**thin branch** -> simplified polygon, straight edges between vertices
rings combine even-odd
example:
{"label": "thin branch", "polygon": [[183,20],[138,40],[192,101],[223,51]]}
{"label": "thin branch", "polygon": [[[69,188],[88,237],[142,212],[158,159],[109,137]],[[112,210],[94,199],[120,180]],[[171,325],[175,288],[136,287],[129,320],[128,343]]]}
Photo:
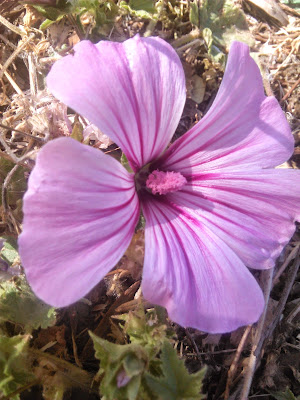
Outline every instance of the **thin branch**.
{"label": "thin branch", "polygon": [[[17,93],[24,96],[24,94],[23,92],[7,71],[6,72],[5,70],[4,75],[15,90]],[[1,78],[2,87],[4,88],[4,84]],[[3,67],[0,62],[0,68],[4,68]]]}
{"label": "thin branch", "polygon": [[26,32],[22,31],[21,29],[16,26],[12,24],[6,19],[2,16],[0,14],[0,23],[1,23],[7,27],[7,28],[23,37],[24,36],[26,35]]}
{"label": "thin branch", "polygon": [[12,221],[14,228],[19,235],[20,231],[20,230],[16,221],[12,213],[8,203],[7,194],[7,189],[14,174],[19,167],[19,165],[15,165],[9,172],[5,178],[4,183],[3,181],[2,191],[1,196],[2,194],[2,205],[4,213],[6,213],[11,221]]}
{"label": "thin branch", "polygon": [[189,330],[187,327],[185,330],[186,334],[194,349],[196,353],[198,359],[202,362],[201,356],[197,345],[193,337],[189,331]]}
{"label": "thin branch", "polygon": [[287,277],[285,285],[283,289],[282,294],[272,320],[272,322],[268,327],[264,336],[264,340],[271,336],[274,330],[280,319],[280,317],[283,311],[289,295],[297,275],[298,270],[300,265],[300,259],[299,257],[300,253],[300,249],[299,247],[294,262],[289,272],[288,277]]}
{"label": "thin branch", "polygon": [[296,87],[300,84],[300,77],[294,84],[283,97],[280,101],[281,102],[282,102],[288,99],[288,98]]}
{"label": "thin branch", "polygon": [[34,62],[34,58],[32,53],[29,53],[28,56],[28,65],[29,77],[30,85],[31,95],[34,96],[37,94],[38,90],[38,83],[37,79],[35,63]]}
{"label": "thin branch", "polygon": [[229,397],[230,387],[232,383],[233,378],[236,371],[238,362],[240,358],[241,353],[243,350],[247,339],[249,334],[252,327],[252,325],[249,325],[245,330],[239,344],[233,361],[228,372],[228,374],[225,392],[224,397],[225,400],[228,400]]}
{"label": "thin branch", "polygon": [[40,143],[44,144],[44,139],[40,138],[24,132],[19,130],[5,125],[1,123],[0,122],[0,127],[1,127],[8,130],[14,131],[28,138],[33,139],[39,142]]}
{"label": "thin branch", "polygon": [[7,39],[4,35],[0,34],[0,39],[6,44],[12,48],[12,50],[14,50],[18,47],[17,46]]}
{"label": "thin branch", "polygon": [[14,60],[17,56],[27,45],[35,36],[35,34],[31,34],[24,42],[19,45],[16,49],[10,56],[6,61],[0,71],[0,79],[2,79],[4,73],[9,66]]}
{"label": "thin branch", "polygon": [[274,270],[274,268],[268,270],[262,271],[263,279],[265,283],[264,295],[265,299],[265,307],[262,315],[259,321],[251,353],[249,360],[248,366],[246,372],[241,395],[240,400],[247,400],[249,395],[254,374],[259,354],[258,349],[261,339],[263,329],[267,312],[268,304],[270,296],[272,285],[272,281]]}
{"label": "thin branch", "polygon": [[279,279],[279,278],[287,267],[290,262],[290,261],[294,259],[298,251],[300,246],[300,241],[290,253],[278,271],[275,276],[273,280],[273,286],[276,285]]}

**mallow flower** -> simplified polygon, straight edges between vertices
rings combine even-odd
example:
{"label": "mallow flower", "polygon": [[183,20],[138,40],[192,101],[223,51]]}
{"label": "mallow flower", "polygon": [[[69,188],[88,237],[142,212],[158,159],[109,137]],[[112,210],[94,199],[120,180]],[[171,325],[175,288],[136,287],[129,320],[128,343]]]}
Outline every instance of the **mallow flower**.
{"label": "mallow flower", "polygon": [[84,296],[115,266],[130,244],[141,210],[145,218],[145,254],[142,283],[143,296],[150,302],[166,307],[170,318],[180,325],[214,333],[226,332],[257,321],[264,307],[263,292],[247,267],[261,270],[270,268],[295,230],[294,220],[299,217],[300,171],[274,168],[289,159],[293,151],[293,138],[287,121],[275,98],[265,96],[259,69],[249,54],[247,45],[237,42],[232,43],[223,80],[212,106],[199,123],[168,147],[180,119],[186,99],[185,78],[180,59],[170,45],[160,38],[143,38],[137,36],[122,43],[82,41],[75,46],[73,55],[68,55],[55,63],[47,78],[47,85],[54,96],[85,117],[122,148],[133,171],[129,173],[117,160],[99,150],[67,138],[58,138],[47,143],[39,152],[24,199],[24,226],[19,241],[20,254],[29,283],[38,297],[56,307],[67,306]]}

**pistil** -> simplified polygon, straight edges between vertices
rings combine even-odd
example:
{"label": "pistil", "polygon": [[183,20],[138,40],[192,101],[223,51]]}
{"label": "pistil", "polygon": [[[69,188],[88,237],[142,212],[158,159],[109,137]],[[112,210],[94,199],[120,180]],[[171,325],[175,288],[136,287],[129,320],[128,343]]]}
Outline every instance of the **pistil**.
{"label": "pistil", "polygon": [[163,195],[171,192],[175,192],[181,189],[187,182],[186,178],[182,174],[178,172],[169,171],[165,172],[164,171],[154,170],[148,177],[146,183],[146,187],[151,190],[153,194]]}

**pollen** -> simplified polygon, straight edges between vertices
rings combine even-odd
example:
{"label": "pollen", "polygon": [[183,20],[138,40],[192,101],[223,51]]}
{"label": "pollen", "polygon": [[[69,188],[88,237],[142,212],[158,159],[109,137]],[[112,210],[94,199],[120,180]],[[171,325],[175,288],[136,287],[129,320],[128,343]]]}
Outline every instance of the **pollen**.
{"label": "pollen", "polygon": [[157,170],[154,170],[148,177],[146,183],[146,187],[151,190],[153,194],[157,194],[162,195],[180,190],[187,182],[186,178],[182,174],[178,172],[169,171],[165,172]]}

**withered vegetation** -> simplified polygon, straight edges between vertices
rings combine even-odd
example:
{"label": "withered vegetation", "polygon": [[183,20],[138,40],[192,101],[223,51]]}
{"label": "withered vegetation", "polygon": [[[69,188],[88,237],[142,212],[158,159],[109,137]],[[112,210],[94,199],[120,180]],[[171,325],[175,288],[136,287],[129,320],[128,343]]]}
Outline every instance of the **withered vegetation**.
{"label": "withered vegetation", "polygon": [[[0,236],[7,238],[12,244],[22,230],[22,198],[39,149],[48,141],[59,136],[67,135],[83,142],[82,130],[87,122],[52,97],[45,86],[45,78],[51,66],[56,60],[72,51],[73,45],[85,38],[95,41],[102,39],[122,41],[139,33],[146,36],[158,35],[172,44],[181,58],[186,75],[187,97],[185,108],[174,138],[179,137],[203,117],[211,105],[219,87],[224,71],[224,61],[230,41],[242,39],[248,42],[261,69],[267,95],[274,95],[280,103],[290,124],[295,140],[294,156],[283,167],[300,168],[300,22],[298,10],[292,2],[255,1],[245,0],[226,2],[221,0],[217,16],[211,17],[208,5],[204,16],[205,1],[174,0],[157,2],[141,1],[118,2],[112,1],[98,2],[98,14],[92,10],[72,8],[70,3],[59,1],[59,12],[52,14],[56,2],[49,1],[50,6],[37,7],[14,0],[3,0],[0,5],[0,112],[0,174],[1,188],[0,211]],[[300,395],[299,372],[300,330],[300,286],[299,267],[300,235],[298,229],[279,258],[275,270],[255,274],[260,280],[268,302],[265,316],[258,324],[242,328],[230,334],[212,335],[189,329],[184,329],[166,320],[168,327],[175,333],[171,341],[191,373],[207,365],[203,391],[208,399],[241,399],[249,393],[249,399],[293,398],[286,388],[296,396]],[[117,316],[126,313],[134,313],[141,302],[146,310],[153,306],[141,299],[140,287],[144,250],[143,228],[139,227],[129,248],[116,267],[92,291],[85,299],[70,307],[58,311],[55,326],[37,327],[30,332],[31,357],[35,357],[36,374],[29,383],[19,387],[4,399],[20,395],[22,399],[56,398],[55,385],[59,386],[67,373],[70,377],[62,395],[67,399],[98,399],[98,393],[93,387],[92,380],[98,369],[98,362],[95,358],[93,344],[88,331],[119,344],[127,344],[127,336],[121,328]],[[17,279],[22,272],[19,259],[17,255],[8,261],[1,257],[0,273]],[[120,159],[121,153],[115,144],[89,136],[88,143]],[[20,326],[8,320],[4,328],[12,336],[22,332]],[[226,3],[232,12],[228,17],[222,7]]]}

